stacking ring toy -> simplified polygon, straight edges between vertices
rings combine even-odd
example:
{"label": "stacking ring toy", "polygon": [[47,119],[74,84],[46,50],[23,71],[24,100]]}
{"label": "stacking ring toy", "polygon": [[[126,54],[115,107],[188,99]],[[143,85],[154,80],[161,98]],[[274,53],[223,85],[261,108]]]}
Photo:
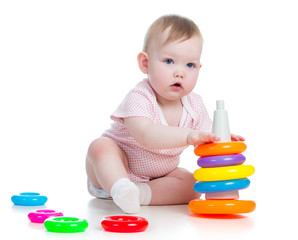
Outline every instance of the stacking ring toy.
{"label": "stacking ring toy", "polygon": [[255,169],[252,165],[238,165],[236,166],[231,166],[215,168],[201,168],[196,170],[193,175],[196,180],[201,181],[218,181],[234,179],[245,178],[252,175],[254,173]]}
{"label": "stacking ring toy", "polygon": [[190,201],[189,205],[188,205],[191,212],[199,214],[233,214],[248,213],[254,211],[256,207],[256,205],[254,201],[244,200],[223,200],[219,199],[221,200],[194,200]]}
{"label": "stacking ring toy", "polygon": [[101,225],[104,230],[111,232],[120,232],[124,233],[133,232],[141,232],[146,230],[148,226],[148,222],[145,218],[136,216],[127,216],[123,215],[125,216],[110,216],[106,217],[101,221]]}
{"label": "stacking ring toy", "polygon": [[229,166],[240,165],[245,162],[246,159],[244,155],[240,154],[234,154],[230,155],[224,155],[210,156],[200,157],[197,161],[198,166],[205,168],[218,167]]}
{"label": "stacking ring toy", "polygon": [[88,227],[88,223],[85,219],[81,219],[73,217],[52,217],[45,220],[44,225],[47,230],[48,231],[52,232],[65,233],[70,233],[83,232]]}
{"label": "stacking ring toy", "polygon": [[205,156],[222,155],[237,154],[241,153],[246,150],[246,144],[242,142],[225,142],[223,143],[217,143],[203,144],[196,147],[194,151],[197,156]]}
{"label": "stacking ring toy", "polygon": [[11,201],[16,205],[29,206],[33,206],[44,205],[46,202],[48,197],[40,195],[39,193],[31,192],[23,192],[18,195],[14,195],[11,197]]}
{"label": "stacking ring toy", "polygon": [[238,190],[247,188],[250,184],[250,180],[246,178],[241,179],[229,180],[221,181],[203,182],[199,182],[195,183],[194,188],[195,192],[202,193],[209,193],[222,192]]}
{"label": "stacking ring toy", "polygon": [[29,218],[31,222],[38,223],[44,223],[45,220],[50,217],[55,217],[62,216],[64,215],[60,212],[57,212],[53,210],[48,210],[44,209],[46,210],[38,210],[31,212],[28,214],[28,218]]}

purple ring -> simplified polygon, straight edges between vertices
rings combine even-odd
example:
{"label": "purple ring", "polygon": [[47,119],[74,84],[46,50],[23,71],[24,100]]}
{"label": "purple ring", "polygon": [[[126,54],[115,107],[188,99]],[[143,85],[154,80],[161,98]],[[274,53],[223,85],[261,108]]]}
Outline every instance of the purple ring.
{"label": "purple ring", "polygon": [[210,156],[200,157],[197,161],[198,166],[205,168],[217,167],[230,166],[239,165],[243,163],[246,159],[244,155],[240,154],[234,154],[230,155],[224,155]]}

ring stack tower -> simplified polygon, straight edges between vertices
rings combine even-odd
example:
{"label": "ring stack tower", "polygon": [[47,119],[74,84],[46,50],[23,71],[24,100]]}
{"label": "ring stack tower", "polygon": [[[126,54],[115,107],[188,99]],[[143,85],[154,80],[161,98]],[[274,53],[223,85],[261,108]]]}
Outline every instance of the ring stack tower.
{"label": "ring stack tower", "polygon": [[200,145],[195,148],[195,154],[200,157],[197,162],[201,168],[197,169],[194,173],[195,180],[198,180],[194,186],[196,192],[205,194],[205,200],[196,199],[191,201],[188,206],[193,213],[202,214],[235,214],[248,213],[254,211],[256,205],[254,201],[246,200],[239,200],[239,192],[238,190],[247,188],[250,184],[248,177],[252,175],[255,170],[253,166],[249,165],[242,165],[246,161],[245,156],[241,154],[246,148],[246,144],[242,142],[232,142],[230,132],[227,112],[224,108],[224,101],[218,99],[217,104],[217,108],[214,113],[213,122],[213,133],[220,138],[220,142]]}

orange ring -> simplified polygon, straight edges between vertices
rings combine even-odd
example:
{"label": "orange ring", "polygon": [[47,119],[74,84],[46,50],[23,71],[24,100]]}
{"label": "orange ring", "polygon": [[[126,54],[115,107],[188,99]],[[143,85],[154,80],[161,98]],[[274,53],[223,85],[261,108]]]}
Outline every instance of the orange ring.
{"label": "orange ring", "polygon": [[196,147],[194,151],[197,156],[205,156],[222,155],[237,154],[241,153],[246,150],[246,144],[242,142],[225,142],[223,143],[217,143],[203,144]]}
{"label": "orange ring", "polygon": [[254,201],[246,200],[224,200],[220,199],[216,200],[200,200],[196,199],[191,201],[190,202],[188,206],[191,212],[199,214],[232,214],[249,213],[255,210],[256,206],[255,202]]}

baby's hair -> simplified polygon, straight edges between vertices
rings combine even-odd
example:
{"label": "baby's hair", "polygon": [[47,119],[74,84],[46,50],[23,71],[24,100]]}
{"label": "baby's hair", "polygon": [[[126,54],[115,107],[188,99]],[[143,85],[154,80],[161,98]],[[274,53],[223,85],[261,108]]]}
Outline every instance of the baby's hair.
{"label": "baby's hair", "polygon": [[159,18],[154,22],[152,24],[149,28],[146,34],[144,42],[143,51],[147,51],[150,44],[153,38],[162,33],[168,28],[170,27],[170,29],[169,34],[167,40],[162,44],[164,45],[182,38],[181,42],[182,41],[189,39],[196,34],[199,38],[203,39],[200,31],[197,25],[191,20],[185,17],[180,16],[176,15],[166,15]]}

